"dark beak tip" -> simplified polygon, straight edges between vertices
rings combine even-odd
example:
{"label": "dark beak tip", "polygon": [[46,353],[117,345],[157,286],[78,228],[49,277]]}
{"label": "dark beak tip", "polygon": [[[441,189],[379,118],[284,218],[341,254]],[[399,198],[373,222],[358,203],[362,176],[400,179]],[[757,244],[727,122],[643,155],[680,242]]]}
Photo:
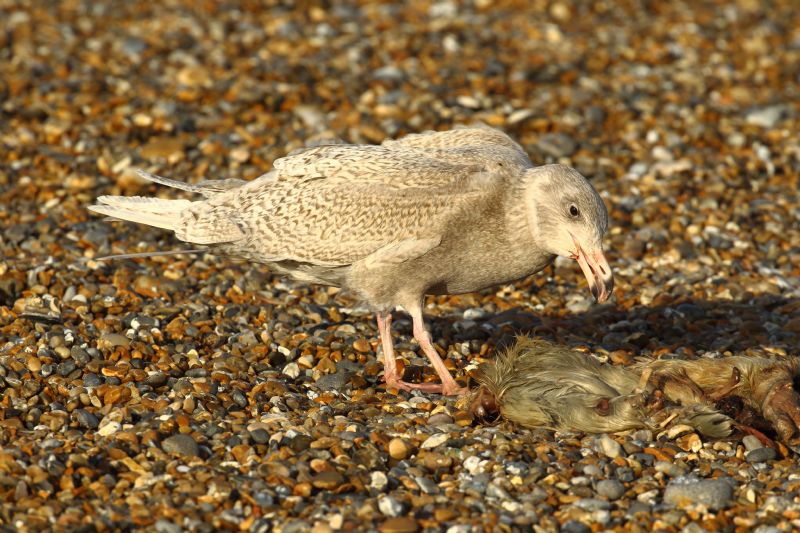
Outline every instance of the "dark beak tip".
{"label": "dark beak tip", "polygon": [[599,289],[596,285],[594,285],[590,287],[590,288],[592,295],[597,302],[601,302],[600,298],[602,295]]}

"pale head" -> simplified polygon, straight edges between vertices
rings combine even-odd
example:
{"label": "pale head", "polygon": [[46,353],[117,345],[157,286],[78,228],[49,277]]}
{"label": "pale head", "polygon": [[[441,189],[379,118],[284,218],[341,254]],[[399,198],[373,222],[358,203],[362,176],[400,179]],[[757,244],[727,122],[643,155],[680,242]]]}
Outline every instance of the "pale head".
{"label": "pale head", "polygon": [[597,192],[587,180],[575,170],[563,165],[548,165],[527,170],[525,177],[526,185],[525,190],[529,224],[537,244],[545,251],[555,255],[576,259],[589,284],[590,289],[597,302],[603,302],[609,297],[613,289],[613,274],[603,254],[602,239],[608,228],[608,215],[605,205]]}

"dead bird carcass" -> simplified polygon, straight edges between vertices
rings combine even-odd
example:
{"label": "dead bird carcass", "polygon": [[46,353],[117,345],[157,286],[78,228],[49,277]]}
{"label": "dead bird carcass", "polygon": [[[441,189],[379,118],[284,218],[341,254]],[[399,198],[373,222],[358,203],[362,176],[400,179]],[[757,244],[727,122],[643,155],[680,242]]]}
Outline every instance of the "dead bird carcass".
{"label": "dead bird carcass", "polygon": [[544,341],[520,337],[513,347],[494,361],[481,365],[475,377],[481,387],[472,396],[470,409],[477,420],[490,421],[502,416],[523,426],[596,433],[609,433],[641,428],[660,429],[670,424],[687,424],[705,436],[715,438],[730,436],[738,429],[765,439],[763,433],[772,434],[795,449],[800,442],[800,397],[794,389],[793,382],[800,366],[795,358],[778,359],[738,356],[715,359],[678,360],[643,359],[628,367],[605,364],[590,355]]}

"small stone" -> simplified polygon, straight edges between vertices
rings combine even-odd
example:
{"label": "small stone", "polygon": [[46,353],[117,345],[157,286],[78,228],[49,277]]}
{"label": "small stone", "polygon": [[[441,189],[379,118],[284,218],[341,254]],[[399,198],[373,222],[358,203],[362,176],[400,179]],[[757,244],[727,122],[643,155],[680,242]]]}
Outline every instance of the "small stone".
{"label": "small stone", "polygon": [[[470,456],[465,459],[462,464],[463,468],[468,472],[473,475],[483,472],[483,460],[477,456]],[[512,469],[509,469],[509,473],[516,473],[518,476],[522,472],[517,472]]]}
{"label": "small stone", "polygon": [[369,487],[377,491],[382,492],[387,488],[388,484],[388,478],[384,472],[378,471],[373,471],[370,476],[370,483]]}
{"label": "small stone", "polygon": [[746,122],[749,124],[768,129],[773,127],[788,114],[787,112],[789,108],[783,105],[776,105],[762,108],[754,109],[748,112],[745,117]]}
{"label": "small stone", "polygon": [[412,517],[395,517],[394,518],[390,518],[383,522],[379,528],[380,533],[414,533],[418,531],[418,524]]}
{"label": "small stone", "polygon": [[359,338],[353,342],[353,348],[357,351],[363,353],[368,353],[372,350],[370,344],[365,338]]}
{"label": "small stone", "polygon": [[637,495],[637,501],[649,504],[650,505],[654,504],[657,497],[659,493],[659,489],[654,489],[647,491],[643,492]]}
{"label": "small stone", "polygon": [[292,362],[288,364],[283,368],[283,374],[292,379],[299,377],[300,373],[300,367],[296,362]]}
{"label": "small stone", "polygon": [[334,470],[324,471],[317,474],[312,478],[311,482],[314,487],[325,490],[331,490],[337,488],[344,482],[344,478],[341,474]]}
{"label": "small stone", "polygon": [[502,500],[508,500],[512,497],[503,488],[498,485],[494,483],[489,483],[486,488],[485,493],[487,497]]}
{"label": "small stone", "polygon": [[113,434],[119,431],[122,427],[120,423],[116,421],[109,421],[102,425],[101,425],[97,431],[97,434],[101,436],[108,436]]}
{"label": "small stone", "polygon": [[535,145],[546,155],[557,159],[563,157],[568,157],[574,153],[577,148],[577,144],[573,138],[563,133],[553,133],[543,135]]}
{"label": "small stone", "polygon": [[777,456],[777,453],[775,449],[767,447],[763,447],[752,450],[746,453],[745,458],[750,463],[760,463],[774,460]]}
{"label": "small stone", "polygon": [[410,455],[411,451],[410,445],[404,440],[400,438],[393,438],[388,445],[388,449],[390,457],[397,460],[401,460],[406,459]]}
{"label": "small stone", "polygon": [[432,414],[427,420],[428,425],[436,426],[440,425],[453,424],[455,420],[451,416],[445,413],[439,413]]}
{"label": "small stone", "polygon": [[69,375],[78,368],[74,361],[70,360],[66,360],[58,364],[56,368],[57,372],[60,376],[65,377],[69,376]]}
{"label": "small stone", "polygon": [[250,431],[250,435],[253,440],[254,441],[259,444],[264,444],[269,442],[270,435],[264,428],[258,428]]}
{"label": "small stone", "polygon": [[243,163],[247,162],[250,158],[251,154],[249,150],[243,147],[238,147],[231,150],[230,154],[230,158],[234,161],[239,163]]}
{"label": "small stone", "polygon": [[171,159],[178,155],[183,154],[184,150],[184,144],[181,139],[168,137],[152,137],[145,145],[141,147],[140,152],[141,157],[145,159]]}
{"label": "small stone", "polygon": [[94,414],[89,412],[84,409],[77,409],[75,412],[75,417],[80,426],[86,429],[94,429],[98,428],[99,424],[99,420]]}
{"label": "small stone", "polygon": [[597,451],[612,459],[622,456],[624,456],[624,450],[620,444],[607,434],[597,437],[595,444]]}
{"label": "small stone", "polygon": [[432,449],[437,447],[443,444],[449,440],[449,434],[445,433],[438,433],[429,437],[422,443],[421,448],[424,449]]}
{"label": "small stone", "polygon": [[719,510],[725,508],[731,501],[733,497],[733,489],[730,483],[723,479],[701,479],[686,477],[682,477],[671,481],[664,490],[663,502],[680,507],[697,504],[701,504],[713,510]]}
{"label": "small stone", "polygon": [[90,388],[93,387],[97,387],[103,384],[103,378],[102,378],[96,374],[92,373],[84,374],[83,379],[84,387]]}
{"label": "small stone", "polygon": [[108,349],[113,348],[119,346],[128,346],[131,341],[126,336],[116,333],[104,333],[98,341],[98,349]]}
{"label": "small stone", "polygon": [[144,383],[154,388],[160,387],[166,384],[168,377],[165,373],[160,371],[157,371],[150,374],[144,379]]}
{"label": "small stone", "polygon": [[29,356],[26,361],[26,365],[29,371],[34,372],[39,372],[42,367],[41,361],[35,356]]}
{"label": "small stone", "polygon": [[184,434],[177,434],[167,438],[162,441],[162,448],[165,452],[175,454],[187,456],[199,456],[199,447],[196,441],[190,435]]}
{"label": "small stone", "polygon": [[678,477],[686,473],[686,469],[672,462],[666,461],[656,461],[654,465],[654,469],[658,472],[663,473],[671,477]]}
{"label": "small stone", "polygon": [[378,506],[381,513],[388,517],[397,517],[403,513],[403,505],[391,496],[383,495],[378,498]]}
{"label": "small stone", "polygon": [[583,523],[576,520],[569,520],[563,524],[560,530],[563,533],[591,533],[591,528],[587,525]]}
{"label": "small stone", "polygon": [[180,533],[184,530],[181,526],[166,519],[163,518],[156,521],[154,525],[154,530],[158,533]]}
{"label": "small stone", "polygon": [[327,391],[340,391],[346,388],[350,381],[351,373],[349,372],[344,372],[340,371],[333,374],[325,374],[319,377],[316,381],[316,385],[320,390]]}
{"label": "small stone", "polygon": [[426,494],[438,494],[440,491],[438,485],[430,479],[425,477],[418,476],[413,479],[417,484],[422,492]]}
{"label": "small stone", "polygon": [[591,498],[584,498],[575,502],[574,505],[582,510],[589,511],[606,510],[611,508],[611,504],[607,501],[599,499]]}
{"label": "small stone", "polygon": [[752,435],[747,435],[741,440],[747,451],[752,451],[764,447],[760,440],[756,437]]}
{"label": "small stone", "polygon": [[697,452],[703,447],[701,439],[697,433],[693,433],[676,438],[675,442],[682,450],[687,451]]}
{"label": "small stone", "polygon": [[625,492],[625,487],[620,481],[612,479],[605,479],[597,482],[596,487],[596,491],[598,495],[606,498],[609,500],[616,500],[623,496]]}

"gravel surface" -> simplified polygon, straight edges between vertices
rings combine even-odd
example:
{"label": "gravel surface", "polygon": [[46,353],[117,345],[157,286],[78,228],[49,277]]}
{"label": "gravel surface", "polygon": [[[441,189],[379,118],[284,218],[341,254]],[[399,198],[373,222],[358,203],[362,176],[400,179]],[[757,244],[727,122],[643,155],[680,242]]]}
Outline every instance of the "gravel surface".
{"label": "gravel surface", "polygon": [[[360,143],[478,120],[502,128],[522,143],[535,162],[566,162],[590,178],[608,203],[612,222],[608,256],[616,274],[616,296],[608,305],[594,306],[578,268],[569,260],[518,284],[470,295],[429,298],[426,315],[446,361],[461,378],[522,332],[590,351],[617,364],[641,356],[686,357],[738,355],[795,356],[800,344],[800,141],[800,13],[794,0],[718,2],[455,2],[415,3],[415,8],[339,3],[330,8],[205,2],[0,2],[0,354],[0,528],[11,530],[291,531],[376,530],[381,532],[519,530],[789,531],[800,526],[800,472],[795,455],[733,440],[709,442],[690,432],[659,440],[648,430],[606,437],[521,430],[507,423],[477,428],[457,401],[433,395],[388,394],[382,387],[377,332],[370,312],[338,290],[294,284],[253,266],[206,256],[99,262],[94,258],[109,253],[176,249],[181,245],[160,230],[104,222],[84,209],[99,194],[154,194],[156,187],[137,181],[131,169],[141,167],[187,181],[223,177],[251,179],[268,170],[271,161],[309,141],[337,137]],[[411,337],[409,320],[397,319],[394,336],[409,379],[433,377]]]}

